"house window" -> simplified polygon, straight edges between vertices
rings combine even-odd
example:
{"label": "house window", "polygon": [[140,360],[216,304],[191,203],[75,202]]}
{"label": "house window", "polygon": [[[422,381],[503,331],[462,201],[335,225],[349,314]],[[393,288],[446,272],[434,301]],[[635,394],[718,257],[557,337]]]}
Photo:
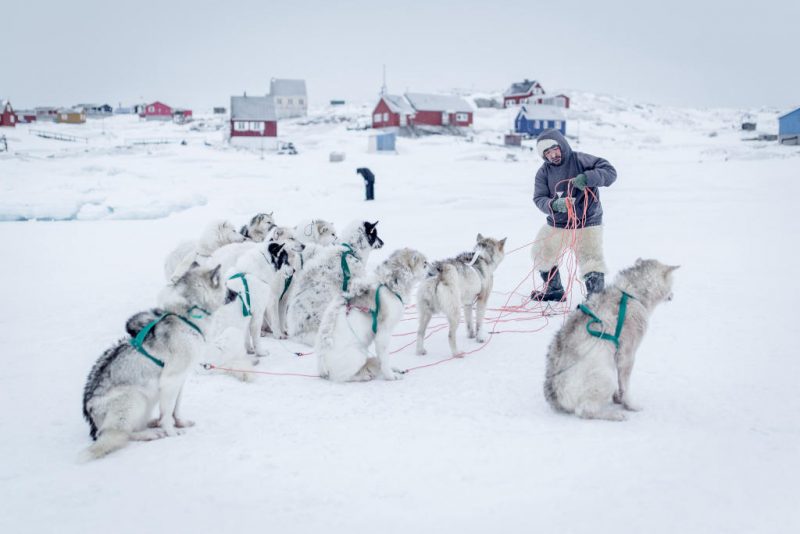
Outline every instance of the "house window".
{"label": "house window", "polygon": [[559,129],[561,128],[561,121],[555,121],[554,126],[554,128]]}
{"label": "house window", "polygon": [[281,98],[277,98],[277,104],[280,104],[278,105],[282,104],[282,100]]}
{"label": "house window", "polygon": [[247,131],[247,123],[242,121],[238,121],[234,123],[234,129],[237,131]]}
{"label": "house window", "polygon": [[389,120],[389,114],[386,112],[384,112],[383,115],[383,120],[384,122],[388,122]]}
{"label": "house window", "polygon": [[539,120],[535,120],[534,123],[534,128],[538,129],[542,126],[540,126],[540,122]]}
{"label": "house window", "polygon": [[375,113],[373,117],[373,122],[378,123],[382,122],[382,117],[381,113]]}
{"label": "house window", "polygon": [[468,120],[468,114],[466,113],[457,113],[456,116],[456,121],[461,122],[467,122]]}
{"label": "house window", "polygon": [[148,108],[148,112],[152,112],[151,113],[155,111],[155,110],[154,106],[149,106]]}
{"label": "house window", "polygon": [[301,97],[299,100],[298,98],[298,104],[300,105],[304,105],[304,101]]}
{"label": "house window", "polygon": [[288,105],[293,105],[293,100],[294,99],[290,98],[288,100]]}

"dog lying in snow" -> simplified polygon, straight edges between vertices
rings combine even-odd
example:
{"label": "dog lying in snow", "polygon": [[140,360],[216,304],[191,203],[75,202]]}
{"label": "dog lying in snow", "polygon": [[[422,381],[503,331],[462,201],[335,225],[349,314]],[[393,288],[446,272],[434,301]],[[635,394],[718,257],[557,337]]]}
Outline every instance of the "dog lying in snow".
{"label": "dog lying in snow", "polygon": [[625,413],[614,408],[615,403],[630,411],[640,410],[630,398],[629,382],[637,350],[644,336],[651,313],[658,304],[672,299],[672,273],[679,267],[666,265],[654,260],[637,259],[635,264],[619,273],[613,285],[594,295],[578,310],[573,311],[555,337],[548,350],[544,393],[546,399],[553,409],[588,419],[625,420]]}
{"label": "dog lying in snow", "polygon": [[[374,276],[367,276],[353,280],[347,293],[335,296],[323,314],[315,349],[318,356],[320,375],[334,381],[359,381],[370,380],[379,374],[386,380],[397,380],[403,375],[390,367],[387,360],[389,343],[394,329],[403,316],[404,306],[414,285],[424,274],[428,267],[424,256],[419,252],[406,248],[395,252],[376,269]],[[374,343],[375,357],[369,356],[368,347]]]}

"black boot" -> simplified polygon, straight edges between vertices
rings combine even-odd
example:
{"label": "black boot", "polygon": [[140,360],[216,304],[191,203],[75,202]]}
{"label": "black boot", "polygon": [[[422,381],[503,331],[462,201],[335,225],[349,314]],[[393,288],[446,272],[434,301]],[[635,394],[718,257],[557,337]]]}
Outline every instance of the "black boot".
{"label": "black boot", "polygon": [[564,301],[565,292],[561,282],[558,267],[554,267],[549,271],[540,271],[540,275],[545,283],[543,290],[534,290],[531,294],[531,300],[542,301]]}
{"label": "black boot", "polygon": [[587,299],[591,297],[593,294],[601,292],[604,290],[604,273],[600,272],[593,272],[595,271],[587,273],[584,277],[584,280],[587,291]]}

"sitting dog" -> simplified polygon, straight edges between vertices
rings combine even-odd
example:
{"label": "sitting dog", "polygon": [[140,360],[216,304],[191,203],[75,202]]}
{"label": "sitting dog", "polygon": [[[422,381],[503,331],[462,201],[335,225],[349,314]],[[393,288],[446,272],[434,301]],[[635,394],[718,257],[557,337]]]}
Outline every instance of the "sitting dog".
{"label": "sitting dog", "polygon": [[313,259],[307,262],[290,285],[286,310],[286,323],[289,336],[309,345],[313,345],[323,312],[334,297],[347,290],[350,279],[364,274],[369,252],[383,247],[383,241],[378,237],[376,224],[363,221],[350,224],[343,234],[344,242],[340,245],[326,247],[317,251]]}
{"label": "sitting dog", "polygon": [[633,266],[620,272],[613,285],[590,297],[588,301],[572,312],[552,342],[548,350],[544,394],[553,409],[588,419],[625,420],[625,413],[614,408],[612,403],[620,404],[624,410],[639,411],[629,395],[629,381],[637,350],[644,336],[650,315],[657,304],[672,299],[672,272],[679,267],[666,265],[654,260],[638,259]]}
{"label": "sitting dog", "polygon": [[[315,351],[318,355],[320,375],[333,381],[359,381],[370,380],[379,374],[386,380],[395,380],[402,376],[400,372],[391,368],[387,360],[389,342],[394,329],[404,315],[404,303],[408,298],[414,285],[424,274],[428,267],[424,256],[418,252],[407,248],[396,251],[376,269],[374,276],[368,276],[354,280],[347,293],[335,297],[324,312],[319,331]],[[371,358],[367,349],[374,342],[375,356]]]}
{"label": "sitting dog", "polygon": [[[417,354],[425,355],[424,340],[427,327],[433,314],[441,311],[446,315],[449,325],[448,338],[452,356],[462,356],[456,344],[456,332],[463,306],[469,338],[477,338],[477,342],[484,342],[486,338],[483,327],[483,323],[488,299],[493,287],[493,274],[504,257],[504,246],[507,239],[498,240],[478,235],[476,245],[473,251],[460,254],[455,258],[434,262],[426,279],[423,280],[417,293],[417,304],[419,316],[419,325],[417,339]],[[476,307],[475,324],[472,318],[473,303]]]}
{"label": "sitting dog", "polygon": [[231,243],[240,243],[245,241],[245,236],[237,232],[233,224],[228,221],[221,220],[213,222],[207,226],[198,240],[188,240],[181,243],[167,256],[165,263],[165,276],[168,281],[174,282],[184,274],[194,262],[203,263],[219,248]]}
{"label": "sitting dog", "polygon": [[[191,268],[161,293],[161,308],[138,313],[127,321],[126,328],[130,337],[122,339],[99,358],[88,375],[83,398],[83,413],[90,426],[90,435],[95,441],[85,452],[85,459],[99,458],[125,446],[131,440],[150,440],[177,435],[181,428],[192,426],[192,422],[181,418],[179,412],[182,388],[194,362],[205,349],[204,330],[209,321],[209,315],[235,296],[224,284],[219,266],[209,270],[197,266]],[[158,420],[148,425],[153,409],[158,404],[160,413]]]}
{"label": "sitting dog", "polygon": [[248,224],[241,227],[240,233],[245,239],[257,242],[261,242],[265,241],[268,234],[276,225],[274,222],[273,213],[260,213],[253,216]]}

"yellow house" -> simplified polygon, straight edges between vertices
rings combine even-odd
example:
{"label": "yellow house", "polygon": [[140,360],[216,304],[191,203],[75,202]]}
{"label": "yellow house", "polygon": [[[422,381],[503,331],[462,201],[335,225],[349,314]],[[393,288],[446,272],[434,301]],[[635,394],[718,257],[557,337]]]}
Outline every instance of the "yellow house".
{"label": "yellow house", "polygon": [[76,109],[60,109],[57,114],[55,122],[59,123],[76,124],[82,124],[86,122],[86,114],[84,108],[80,108]]}

